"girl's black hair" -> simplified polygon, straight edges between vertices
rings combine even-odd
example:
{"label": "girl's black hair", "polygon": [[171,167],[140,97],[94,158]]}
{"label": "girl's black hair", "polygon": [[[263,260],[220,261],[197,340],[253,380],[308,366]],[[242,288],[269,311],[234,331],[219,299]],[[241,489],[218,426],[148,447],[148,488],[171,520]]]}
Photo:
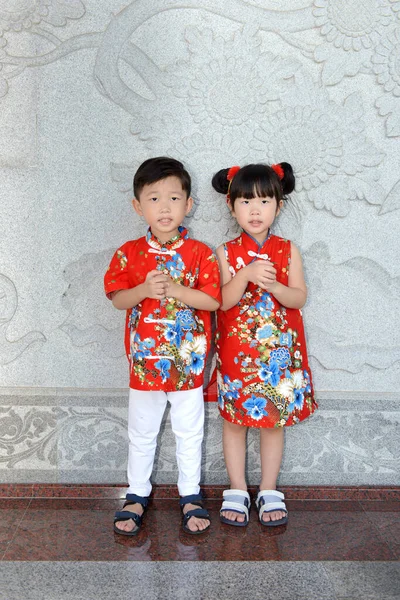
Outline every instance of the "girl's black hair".
{"label": "girl's black hair", "polygon": [[223,169],[219,171],[213,176],[212,185],[217,192],[227,195],[228,191],[230,202],[232,206],[237,198],[242,197],[248,199],[254,198],[255,196],[264,197],[275,197],[278,203],[295,189],[295,178],[292,167],[289,163],[283,162],[278,164],[282,169],[284,174],[283,179],[280,179],[275,171],[269,166],[265,164],[250,164],[243,167],[237,172],[231,182],[230,188],[227,177],[229,169]]}
{"label": "girl's black hair", "polygon": [[182,184],[182,188],[186,193],[189,198],[191,190],[191,179],[189,174],[186,170],[181,162],[175,159],[167,157],[156,157],[148,159],[141,164],[136,172],[133,181],[133,190],[135,198],[139,200],[140,193],[145,185],[151,184],[169,177],[174,176],[178,178]]}

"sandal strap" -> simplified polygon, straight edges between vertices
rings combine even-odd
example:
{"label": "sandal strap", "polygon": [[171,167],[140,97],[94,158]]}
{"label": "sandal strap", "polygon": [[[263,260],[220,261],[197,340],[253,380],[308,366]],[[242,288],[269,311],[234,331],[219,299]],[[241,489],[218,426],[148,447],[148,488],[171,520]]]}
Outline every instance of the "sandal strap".
{"label": "sandal strap", "polygon": [[202,508],[203,507],[202,503],[203,499],[202,495],[199,493],[197,494],[187,495],[180,498],[179,503],[182,508],[183,508],[183,506],[190,503],[198,506]]}
{"label": "sandal strap", "polygon": [[144,497],[134,494],[128,494],[130,493],[126,494],[126,500],[123,506],[123,508],[128,505],[131,504],[137,503],[146,508],[149,500],[148,497]]}
{"label": "sandal strap", "polygon": [[142,516],[136,513],[128,511],[117,511],[115,514],[114,519],[114,523],[118,521],[126,521],[130,519],[131,519],[140,527],[142,520]]}
{"label": "sandal strap", "polygon": [[229,511],[236,512],[240,514],[244,514],[248,520],[249,515],[249,510],[247,506],[241,503],[237,502],[232,502],[224,500],[221,507],[220,512],[220,513],[224,511]]}
{"label": "sandal strap", "polygon": [[284,498],[284,494],[275,490],[263,490],[258,493],[256,500],[256,505],[259,510],[259,514],[260,520],[263,512],[271,512],[281,510],[288,513],[285,503],[283,502]]}

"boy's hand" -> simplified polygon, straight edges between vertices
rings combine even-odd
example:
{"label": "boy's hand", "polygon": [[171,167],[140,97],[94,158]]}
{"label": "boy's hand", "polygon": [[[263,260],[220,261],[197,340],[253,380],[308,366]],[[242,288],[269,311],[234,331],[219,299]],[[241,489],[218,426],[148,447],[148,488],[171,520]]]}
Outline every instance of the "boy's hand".
{"label": "boy's hand", "polygon": [[182,285],[179,284],[174,282],[170,277],[167,277],[165,293],[166,297],[175,298],[179,300],[179,296],[181,291],[182,291]]}
{"label": "boy's hand", "polygon": [[146,297],[149,298],[162,300],[166,297],[166,293],[167,283],[168,277],[163,273],[157,270],[152,270],[147,274],[146,279],[144,283]]}
{"label": "boy's hand", "polygon": [[253,262],[244,269],[247,280],[257,285],[263,289],[270,291],[271,287],[276,283],[276,270],[272,263],[268,261],[264,260],[258,260]]}

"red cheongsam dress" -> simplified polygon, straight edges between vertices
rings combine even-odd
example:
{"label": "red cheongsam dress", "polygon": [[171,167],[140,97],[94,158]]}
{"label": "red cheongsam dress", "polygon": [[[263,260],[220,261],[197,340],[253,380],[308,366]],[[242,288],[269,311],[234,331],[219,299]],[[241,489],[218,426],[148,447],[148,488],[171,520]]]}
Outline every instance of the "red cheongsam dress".
{"label": "red cheongsam dress", "polygon": [[[250,282],[238,304],[226,311],[218,311],[216,340],[218,400],[220,412],[223,418],[233,423],[249,427],[266,428],[289,426],[304,420],[316,410],[317,405],[314,399],[312,382],[308,359],[301,310],[282,307],[274,296],[256,285]],[[232,276],[255,260],[264,259],[273,262],[277,272],[277,281],[287,286],[290,266],[291,242],[280,237],[270,234],[262,245],[244,231],[239,237],[225,244],[225,255]]]}

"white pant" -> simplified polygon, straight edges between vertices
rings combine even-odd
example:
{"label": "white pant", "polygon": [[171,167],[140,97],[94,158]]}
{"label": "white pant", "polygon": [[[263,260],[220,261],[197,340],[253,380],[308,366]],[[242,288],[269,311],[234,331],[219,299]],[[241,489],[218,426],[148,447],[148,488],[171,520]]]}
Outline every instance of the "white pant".
{"label": "white pant", "polygon": [[157,442],[157,437],[168,400],[171,405],[170,415],[172,428],[176,442],[176,454],[179,474],[178,481],[178,489],[181,496],[199,493],[199,485],[201,470],[201,462],[202,444],[204,429],[204,409],[203,386],[187,391],[166,392],[160,391],[145,391],[130,389],[129,400],[128,428],[129,444],[128,467],[127,471],[129,487],[128,493],[133,493],[145,497],[149,496],[152,488],[150,478],[152,472]]}

